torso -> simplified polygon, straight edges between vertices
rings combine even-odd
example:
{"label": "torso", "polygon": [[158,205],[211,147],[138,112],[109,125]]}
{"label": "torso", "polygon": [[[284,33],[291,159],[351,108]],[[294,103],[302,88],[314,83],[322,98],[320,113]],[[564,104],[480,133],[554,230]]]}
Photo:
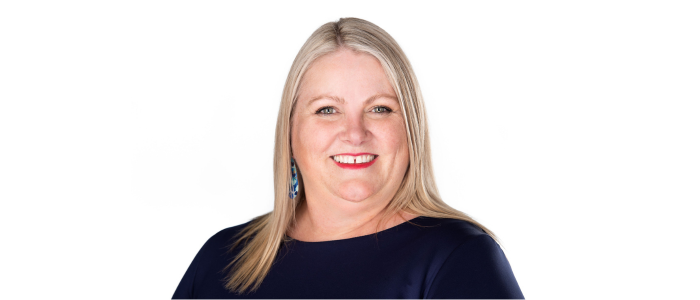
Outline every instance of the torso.
{"label": "torso", "polygon": [[201,249],[177,289],[173,298],[355,298],[518,298],[522,296],[505,257],[496,243],[479,228],[464,221],[419,217],[375,234],[346,239],[320,242],[289,241],[282,245],[269,272],[258,290],[250,294],[236,295],[223,288],[227,273],[226,266],[241,248],[229,249],[232,239],[246,224],[226,229],[213,236]]}

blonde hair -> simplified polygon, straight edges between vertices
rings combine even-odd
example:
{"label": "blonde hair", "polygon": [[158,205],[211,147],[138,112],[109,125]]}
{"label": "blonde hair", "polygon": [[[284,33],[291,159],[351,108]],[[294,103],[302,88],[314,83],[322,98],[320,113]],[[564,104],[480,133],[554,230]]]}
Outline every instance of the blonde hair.
{"label": "blonde hair", "polygon": [[465,220],[478,226],[495,239],[493,233],[467,215],[445,204],[440,198],[433,174],[426,114],[422,96],[416,77],[406,56],[393,38],[379,27],[365,20],[354,18],[342,18],[338,21],[326,23],[315,31],[298,52],[287,78],[284,88],[278,115],[275,140],[274,181],[275,197],[273,211],[254,219],[240,233],[231,247],[231,251],[243,242],[243,247],[227,267],[229,273],[225,287],[232,292],[240,293],[256,291],[268,273],[280,247],[286,240],[286,232],[294,223],[294,216],[297,205],[305,200],[303,176],[298,170],[299,194],[293,201],[288,195],[291,178],[291,121],[302,77],[311,64],[320,57],[343,48],[370,54],[379,60],[398,98],[405,122],[409,152],[409,165],[399,189],[383,213],[380,224],[401,211],[420,216]]}

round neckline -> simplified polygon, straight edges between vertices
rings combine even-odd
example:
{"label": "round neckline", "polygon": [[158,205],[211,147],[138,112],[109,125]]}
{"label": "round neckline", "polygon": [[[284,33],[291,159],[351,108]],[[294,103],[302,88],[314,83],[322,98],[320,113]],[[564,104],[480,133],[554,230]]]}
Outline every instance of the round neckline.
{"label": "round neckline", "polygon": [[408,220],[386,229],[380,231],[375,233],[360,236],[341,239],[324,241],[303,241],[292,238],[285,234],[285,237],[291,239],[291,241],[295,243],[306,244],[310,245],[313,244],[320,244],[336,242],[341,242],[354,240],[361,239],[385,233],[393,229],[397,229],[407,224],[414,225],[410,223],[416,223],[417,219],[423,219],[428,218],[423,216],[418,216]]}

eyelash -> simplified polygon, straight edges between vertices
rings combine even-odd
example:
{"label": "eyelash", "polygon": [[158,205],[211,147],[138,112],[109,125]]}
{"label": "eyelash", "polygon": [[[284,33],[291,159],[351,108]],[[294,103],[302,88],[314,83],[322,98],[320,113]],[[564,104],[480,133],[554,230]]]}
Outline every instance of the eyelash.
{"label": "eyelash", "polygon": [[[376,112],[380,114],[385,114],[393,112],[393,110],[388,107],[384,106],[375,106],[377,107],[373,107],[372,110],[373,111],[376,109],[384,109],[384,111],[382,112]],[[336,109],[330,106],[324,106],[326,107],[322,107],[316,111],[316,114],[326,115],[331,113],[322,113],[323,110],[330,109],[334,110]]]}
{"label": "eyelash", "polygon": [[372,109],[373,110],[377,109],[382,108],[386,111],[382,112],[377,112],[381,114],[390,113],[394,111],[389,108],[385,106],[377,106]]}
{"label": "eyelash", "polygon": [[336,109],[330,106],[326,106],[321,108],[316,111],[316,114],[320,114],[325,115],[329,113],[320,113],[323,111],[327,109],[331,109],[334,110]]}

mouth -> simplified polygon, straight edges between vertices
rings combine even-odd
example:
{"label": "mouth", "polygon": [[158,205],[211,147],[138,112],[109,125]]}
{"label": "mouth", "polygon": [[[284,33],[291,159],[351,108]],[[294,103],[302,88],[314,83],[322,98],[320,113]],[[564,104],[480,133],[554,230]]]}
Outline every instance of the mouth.
{"label": "mouth", "polygon": [[378,155],[369,153],[358,153],[356,154],[346,153],[336,155],[329,157],[340,167],[346,169],[357,169],[366,168],[372,165],[377,160]]}

